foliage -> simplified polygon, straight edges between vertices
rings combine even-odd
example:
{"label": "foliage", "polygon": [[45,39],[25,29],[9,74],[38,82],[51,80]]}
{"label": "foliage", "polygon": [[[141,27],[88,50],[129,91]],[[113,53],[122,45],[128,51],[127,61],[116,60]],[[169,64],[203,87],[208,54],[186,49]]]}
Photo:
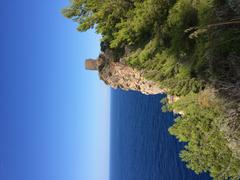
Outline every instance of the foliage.
{"label": "foliage", "polygon": [[[211,176],[215,179],[226,179],[230,178],[234,179],[238,179],[240,175],[240,160],[234,157],[231,151],[227,145],[227,141],[224,137],[218,126],[218,120],[222,114],[221,109],[216,104],[214,110],[212,104],[209,104],[208,99],[203,100],[202,94],[189,94],[176,103],[173,108],[180,110],[184,110],[184,116],[176,118],[176,123],[168,130],[171,134],[176,136],[181,142],[188,142],[184,150],[180,153],[180,157],[187,163],[187,167],[191,168],[197,173],[205,172],[209,172]],[[204,96],[207,95],[213,96],[210,92],[205,92]],[[217,103],[214,100],[213,103]]]}

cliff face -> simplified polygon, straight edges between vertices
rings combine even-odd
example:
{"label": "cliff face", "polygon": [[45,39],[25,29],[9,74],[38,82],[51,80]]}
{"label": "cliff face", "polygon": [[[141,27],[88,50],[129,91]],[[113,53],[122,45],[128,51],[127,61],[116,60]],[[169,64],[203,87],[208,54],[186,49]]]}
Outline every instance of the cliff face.
{"label": "cliff face", "polygon": [[120,88],[126,90],[133,90],[142,92],[144,94],[155,94],[164,93],[165,91],[159,87],[159,85],[153,81],[147,80],[143,77],[143,73],[137,70],[123,64],[124,63],[110,61],[104,65],[100,70],[99,68],[99,73],[100,79],[104,81],[107,85],[109,85],[114,88]]}

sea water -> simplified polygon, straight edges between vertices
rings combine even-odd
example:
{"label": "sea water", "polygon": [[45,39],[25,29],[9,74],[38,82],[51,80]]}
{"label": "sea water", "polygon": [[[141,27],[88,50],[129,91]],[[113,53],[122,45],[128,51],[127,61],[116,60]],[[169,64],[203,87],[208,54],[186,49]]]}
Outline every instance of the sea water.
{"label": "sea water", "polygon": [[179,143],[175,137],[169,134],[168,129],[174,122],[174,115],[171,113],[164,113],[160,110],[162,106],[160,100],[166,95],[144,95],[138,92],[117,90],[111,90],[111,138],[110,153],[111,151],[110,160],[110,180],[206,180],[211,179],[208,174],[203,174],[197,175],[191,170],[187,168],[185,163],[179,158],[179,152],[183,149],[185,144]]}

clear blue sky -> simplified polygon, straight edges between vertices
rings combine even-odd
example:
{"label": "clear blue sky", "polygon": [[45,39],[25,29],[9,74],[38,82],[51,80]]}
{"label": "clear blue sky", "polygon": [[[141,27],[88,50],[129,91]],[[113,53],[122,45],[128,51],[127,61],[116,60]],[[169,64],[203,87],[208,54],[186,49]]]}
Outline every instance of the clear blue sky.
{"label": "clear blue sky", "polygon": [[75,30],[76,24],[60,15],[61,9],[69,4],[68,0],[53,1],[49,0],[1,0],[0,13],[1,24],[0,35],[0,111],[0,180],[106,180],[108,176],[109,140],[109,89],[99,79],[97,73],[84,70],[84,59],[91,57],[96,58],[99,52],[99,36],[92,31],[85,33],[80,33]]}

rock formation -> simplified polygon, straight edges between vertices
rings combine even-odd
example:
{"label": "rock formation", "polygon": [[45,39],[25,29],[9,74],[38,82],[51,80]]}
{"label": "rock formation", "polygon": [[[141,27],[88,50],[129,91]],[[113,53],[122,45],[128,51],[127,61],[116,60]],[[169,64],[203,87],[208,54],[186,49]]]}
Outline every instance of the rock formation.
{"label": "rock formation", "polygon": [[98,70],[100,79],[104,81],[107,85],[109,85],[114,88],[120,88],[126,90],[133,90],[142,92],[144,94],[155,94],[164,93],[165,91],[159,87],[158,83],[148,80],[145,79],[142,72],[138,70],[124,64],[124,63],[112,61],[103,54],[101,54],[98,59],[94,61],[91,59],[86,60],[85,64],[85,68],[89,70]]}

